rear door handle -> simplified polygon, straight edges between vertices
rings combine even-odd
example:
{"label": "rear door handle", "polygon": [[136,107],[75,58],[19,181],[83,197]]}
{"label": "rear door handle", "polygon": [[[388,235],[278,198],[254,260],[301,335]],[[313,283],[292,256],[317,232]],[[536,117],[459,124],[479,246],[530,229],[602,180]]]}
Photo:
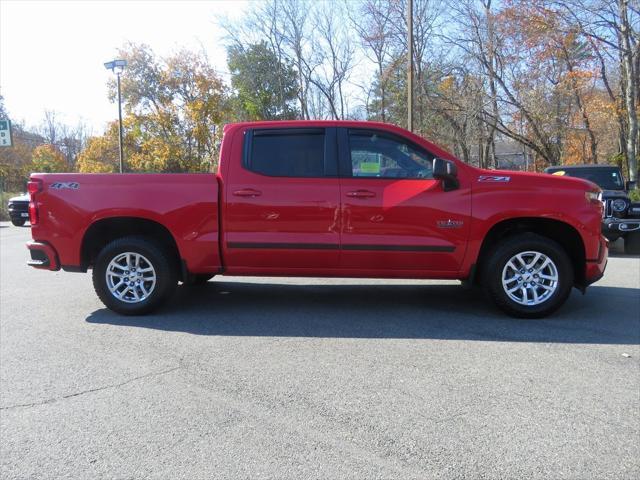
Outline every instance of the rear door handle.
{"label": "rear door handle", "polygon": [[261,191],[249,188],[245,189],[242,189],[234,191],[233,194],[234,196],[247,197],[256,197],[261,195],[262,193]]}
{"label": "rear door handle", "polygon": [[347,197],[358,198],[371,198],[377,196],[374,192],[366,190],[357,190],[355,191],[351,191],[346,193]]}

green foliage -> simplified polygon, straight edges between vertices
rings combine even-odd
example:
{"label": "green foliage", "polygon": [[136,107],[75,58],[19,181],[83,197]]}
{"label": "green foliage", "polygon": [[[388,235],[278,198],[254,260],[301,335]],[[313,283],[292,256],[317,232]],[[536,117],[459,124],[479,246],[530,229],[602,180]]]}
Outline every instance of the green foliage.
{"label": "green foliage", "polygon": [[16,196],[21,195],[21,193],[15,192],[8,192],[0,191],[0,221],[6,221],[10,220],[10,216],[8,212],[8,203],[9,199]]}
{"label": "green foliage", "polygon": [[629,197],[631,201],[636,202],[640,202],[640,189],[638,188],[632,189],[634,190],[629,191]]}
{"label": "green foliage", "polygon": [[111,122],[104,135],[90,138],[84,150],[79,154],[76,166],[79,172],[84,173],[111,173],[118,170],[119,154],[118,131],[118,122]]}
{"label": "green foliage", "polygon": [[53,145],[45,144],[35,148],[32,155],[32,169],[34,172],[45,173],[56,173],[68,171],[68,168],[65,157],[59,149]]}
{"label": "green foliage", "polygon": [[21,125],[13,123],[13,145],[10,147],[4,147],[0,148],[0,189],[7,191],[17,191],[24,190],[29,174],[32,170],[32,153],[36,144],[41,143],[42,139],[38,135],[25,131]]}
{"label": "green foliage", "polygon": [[293,119],[297,118],[299,113],[295,106],[297,95],[297,88],[296,72],[290,64],[280,60],[265,42],[250,44],[245,47],[234,45],[228,48],[228,65],[231,72],[231,78],[232,86],[237,93],[233,99],[233,103],[241,114],[243,120],[274,120]]}

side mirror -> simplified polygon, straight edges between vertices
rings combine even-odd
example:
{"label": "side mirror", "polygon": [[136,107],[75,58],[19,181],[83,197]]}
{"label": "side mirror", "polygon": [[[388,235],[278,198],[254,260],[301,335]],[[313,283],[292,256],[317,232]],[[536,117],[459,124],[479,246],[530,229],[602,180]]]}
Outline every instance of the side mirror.
{"label": "side mirror", "polygon": [[454,162],[439,158],[434,158],[433,163],[433,170],[432,168],[433,179],[442,180],[443,190],[445,191],[449,191],[459,188],[459,183],[457,177],[457,167]]}
{"label": "side mirror", "polygon": [[625,185],[625,189],[628,191],[630,191],[636,188],[637,188],[637,181],[633,180],[634,181],[631,180],[627,181]]}

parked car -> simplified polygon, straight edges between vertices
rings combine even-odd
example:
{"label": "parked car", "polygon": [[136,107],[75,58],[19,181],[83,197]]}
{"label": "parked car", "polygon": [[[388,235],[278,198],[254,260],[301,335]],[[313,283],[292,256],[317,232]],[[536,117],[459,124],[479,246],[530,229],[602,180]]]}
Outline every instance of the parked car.
{"label": "parked car", "polygon": [[8,210],[12,224],[16,226],[23,226],[29,219],[29,204],[30,198],[28,194],[22,195],[10,198],[8,202]]}
{"label": "parked car", "polygon": [[408,131],[382,123],[344,121],[291,121],[232,124],[225,126],[217,174],[32,174],[29,183],[33,242],[28,243],[31,267],[81,272],[93,269],[93,284],[100,299],[109,308],[124,315],[150,312],[171,295],[178,281],[188,283],[204,281],[216,275],[362,277],[458,279],[483,286],[496,304],[511,316],[542,317],[562,306],[574,286],[583,291],[603,276],[609,247],[599,228],[603,210],[598,186],[580,179],[519,172],[483,170],[467,165],[437,146]]}
{"label": "parked car", "polygon": [[640,202],[632,202],[629,197],[629,191],[637,186],[635,182],[625,181],[620,168],[616,166],[604,165],[572,165],[549,167],[544,172],[556,175],[569,176],[588,180],[599,186],[602,190],[602,201],[604,205],[602,224],[602,232],[611,242],[620,238],[624,239],[625,254],[640,254]]}

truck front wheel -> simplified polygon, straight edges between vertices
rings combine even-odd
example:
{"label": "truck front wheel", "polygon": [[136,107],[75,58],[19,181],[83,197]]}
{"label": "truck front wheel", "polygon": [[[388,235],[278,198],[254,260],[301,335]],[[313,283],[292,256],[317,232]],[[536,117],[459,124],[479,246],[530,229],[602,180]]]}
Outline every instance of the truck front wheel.
{"label": "truck front wheel", "polygon": [[147,238],[136,236],[130,236],[114,240],[105,246],[98,255],[93,268],[93,282],[96,293],[105,306],[118,313],[126,315],[138,315],[147,313],[155,309],[173,293],[177,284],[177,272],[169,252],[158,244]]}
{"label": "truck front wheel", "polygon": [[560,307],[568,299],[574,280],[572,264],[567,254],[559,244],[548,238],[532,233],[524,233],[507,239],[496,246],[489,256],[483,268],[483,281],[486,291],[499,308],[511,315],[522,318],[539,318],[547,316]]}

